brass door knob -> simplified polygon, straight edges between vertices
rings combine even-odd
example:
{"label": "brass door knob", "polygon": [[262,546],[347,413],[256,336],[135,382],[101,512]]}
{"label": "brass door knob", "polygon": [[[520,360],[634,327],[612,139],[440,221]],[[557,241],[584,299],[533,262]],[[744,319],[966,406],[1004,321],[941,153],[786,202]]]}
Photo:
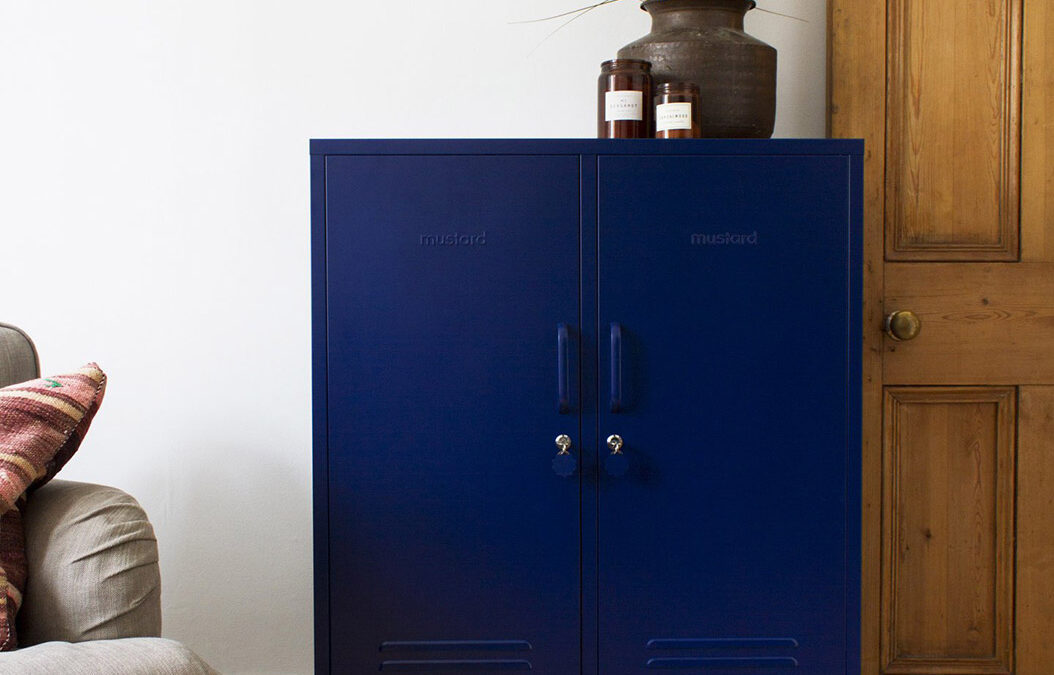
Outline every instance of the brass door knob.
{"label": "brass door knob", "polygon": [[907,341],[915,339],[920,333],[922,325],[918,316],[914,312],[903,310],[899,310],[893,312],[886,317],[885,324],[885,331],[893,340],[900,341]]}

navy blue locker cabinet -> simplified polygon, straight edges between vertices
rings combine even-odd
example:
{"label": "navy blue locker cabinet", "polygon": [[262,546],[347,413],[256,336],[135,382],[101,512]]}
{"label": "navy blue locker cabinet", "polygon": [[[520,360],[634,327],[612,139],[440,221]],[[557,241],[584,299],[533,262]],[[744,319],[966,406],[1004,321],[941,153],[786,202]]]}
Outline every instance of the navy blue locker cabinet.
{"label": "navy blue locker cabinet", "polygon": [[760,673],[859,674],[859,383],[862,143],[849,141],[351,141],[312,141],[316,672],[500,673],[525,670],[552,675],[627,675],[670,669],[717,675]]}

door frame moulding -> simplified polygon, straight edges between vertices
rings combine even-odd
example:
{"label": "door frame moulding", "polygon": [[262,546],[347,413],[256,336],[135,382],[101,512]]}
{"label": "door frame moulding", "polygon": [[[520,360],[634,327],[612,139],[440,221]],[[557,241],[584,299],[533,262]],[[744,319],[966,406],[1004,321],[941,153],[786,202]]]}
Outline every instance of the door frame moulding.
{"label": "door frame moulding", "polygon": [[885,346],[881,329],[884,318],[884,185],[886,110],[886,0],[828,0],[828,135],[837,138],[861,138],[865,139],[864,170],[864,192],[862,334],[862,453],[861,612],[861,674],[878,675],[880,650],[881,524],[882,490],[882,359]]}

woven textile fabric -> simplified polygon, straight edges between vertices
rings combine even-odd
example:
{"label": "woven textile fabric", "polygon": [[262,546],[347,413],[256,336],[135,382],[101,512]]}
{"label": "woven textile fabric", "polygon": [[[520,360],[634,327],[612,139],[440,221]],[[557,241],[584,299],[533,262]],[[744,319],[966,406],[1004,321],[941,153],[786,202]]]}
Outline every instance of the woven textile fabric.
{"label": "woven textile fabric", "polygon": [[27,494],[52,479],[77,450],[104,396],[107,377],[96,364],[92,363],[72,373],[34,380],[0,389],[0,514],[0,599],[0,650],[16,649],[15,617],[21,603],[26,577],[25,540],[22,525],[22,508]]}

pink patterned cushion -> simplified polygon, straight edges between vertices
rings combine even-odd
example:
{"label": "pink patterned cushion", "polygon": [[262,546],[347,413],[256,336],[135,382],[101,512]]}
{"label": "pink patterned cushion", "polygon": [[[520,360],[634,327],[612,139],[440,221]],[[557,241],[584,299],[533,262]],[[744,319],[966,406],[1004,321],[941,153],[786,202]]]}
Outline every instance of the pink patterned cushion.
{"label": "pink patterned cushion", "polygon": [[25,545],[21,519],[26,494],[49,481],[76,452],[104,396],[107,376],[93,362],[73,373],[35,380],[0,389],[0,525],[0,651],[16,648],[15,617],[21,603],[26,577]]}

